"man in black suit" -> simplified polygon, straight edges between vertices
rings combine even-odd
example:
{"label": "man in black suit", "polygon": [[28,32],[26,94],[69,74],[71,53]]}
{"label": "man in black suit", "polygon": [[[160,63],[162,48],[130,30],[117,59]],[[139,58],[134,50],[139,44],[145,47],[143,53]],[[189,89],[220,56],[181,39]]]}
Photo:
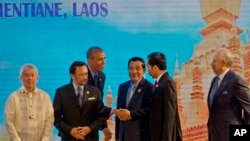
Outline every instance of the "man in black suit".
{"label": "man in black suit", "polygon": [[[212,68],[216,76],[212,80],[211,86],[209,90],[209,93],[207,98],[207,102],[209,109],[208,129],[209,141],[229,141],[229,125],[233,125],[250,124],[250,94],[248,86],[246,82],[238,75],[230,69],[233,64],[233,57],[231,52],[228,49],[222,48],[217,50],[215,54],[211,63]],[[243,115],[242,113],[243,110]]]}
{"label": "man in black suit", "polygon": [[[117,114],[115,131],[116,135],[115,138],[120,141],[148,141],[148,114],[149,108],[152,98],[152,84],[144,78],[144,74],[146,70],[145,63],[143,59],[139,57],[132,57],[128,62],[128,68],[130,80],[127,81],[119,85],[118,94],[117,107],[114,111],[115,114]],[[123,114],[127,114],[124,118]]]}
{"label": "man in black suit", "polygon": [[104,66],[106,62],[106,59],[104,51],[99,47],[94,46],[94,47],[89,48],[87,52],[88,71],[88,84],[96,87],[100,89],[103,98],[104,92],[105,75],[103,72]]}
{"label": "man in black suit", "polygon": [[[101,92],[102,99],[103,99],[104,93],[105,74],[103,72],[104,66],[106,62],[106,57],[104,52],[100,47],[94,46],[88,49],[86,56],[87,56],[88,66],[88,82],[86,82],[90,85],[97,87]],[[112,134],[106,123],[102,128],[105,138],[105,140],[108,140],[112,138]],[[105,107],[106,116],[107,120],[110,116],[111,112],[111,107]]]}
{"label": "man in black suit", "polygon": [[177,99],[176,85],[174,81],[169,75],[166,71],[166,58],[164,54],[160,52],[156,52],[149,54],[147,57],[147,63],[148,71],[151,76],[157,80],[154,81],[156,81],[153,87],[153,98],[149,114],[149,130],[150,140],[153,141],[182,141],[182,137],[180,121],[178,110]]}
{"label": "man in black suit", "polygon": [[100,90],[95,87],[85,84],[87,83],[88,73],[87,67],[85,63],[78,61],[74,61],[71,65],[69,70],[72,82],[57,89],[56,92],[53,104],[54,108],[55,124],[54,122],[55,127],[59,130],[59,136],[61,136],[61,141],[75,141],[79,140],[90,141],[98,141],[98,130],[102,127],[104,122],[106,118],[104,110],[104,105],[102,101]]}

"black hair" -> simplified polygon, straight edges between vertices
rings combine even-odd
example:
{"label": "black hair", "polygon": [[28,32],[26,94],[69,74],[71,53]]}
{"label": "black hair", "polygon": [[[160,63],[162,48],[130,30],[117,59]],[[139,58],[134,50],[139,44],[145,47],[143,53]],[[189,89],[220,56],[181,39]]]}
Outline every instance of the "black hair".
{"label": "black hair", "polygon": [[76,70],[76,67],[85,66],[86,66],[86,63],[85,63],[81,61],[74,61],[71,65],[69,69],[69,73],[71,74],[75,74]]}
{"label": "black hair", "polygon": [[87,59],[92,57],[95,52],[98,51],[103,52],[103,49],[97,46],[92,46],[94,47],[90,47],[87,51],[87,55],[86,53]]}
{"label": "black hair", "polygon": [[128,67],[129,69],[130,62],[133,61],[140,61],[142,64],[142,68],[145,69],[145,61],[140,57],[133,57],[129,59],[128,63]]}
{"label": "black hair", "polygon": [[166,70],[167,67],[166,58],[164,54],[160,52],[154,52],[152,53],[147,56],[148,60],[148,64],[152,66],[156,65],[161,70]]}

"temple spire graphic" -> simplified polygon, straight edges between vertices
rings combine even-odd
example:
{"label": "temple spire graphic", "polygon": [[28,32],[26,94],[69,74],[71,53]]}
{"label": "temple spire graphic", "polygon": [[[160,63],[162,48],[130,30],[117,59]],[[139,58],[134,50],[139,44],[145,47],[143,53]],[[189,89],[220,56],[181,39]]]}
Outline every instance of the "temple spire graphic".
{"label": "temple spire graphic", "polygon": [[208,91],[211,84],[211,80],[215,75],[211,67],[211,61],[216,50],[220,48],[228,48],[232,52],[234,64],[231,69],[240,75],[244,77],[248,84],[250,84],[250,46],[248,36],[248,30],[246,36],[246,45],[238,36],[244,31],[236,25],[236,21],[239,17],[240,13],[240,6],[241,0],[200,0],[201,15],[205,22],[205,26],[200,30],[200,34],[204,37],[203,38],[198,45],[195,45],[193,53],[189,60],[182,64],[182,70],[179,74],[181,81],[182,79],[181,92],[181,96],[187,99],[182,99],[183,105],[183,110],[187,119],[186,124],[182,126],[183,137],[183,141],[207,141],[207,122],[208,118],[207,99]]}
{"label": "temple spire graphic", "polygon": [[179,69],[178,59],[178,55],[176,55],[176,60],[174,74],[174,79],[176,83],[177,97],[178,107],[179,115],[181,123],[181,125],[186,125],[186,118],[183,111],[183,106],[181,102],[181,87],[182,83],[180,78]]}

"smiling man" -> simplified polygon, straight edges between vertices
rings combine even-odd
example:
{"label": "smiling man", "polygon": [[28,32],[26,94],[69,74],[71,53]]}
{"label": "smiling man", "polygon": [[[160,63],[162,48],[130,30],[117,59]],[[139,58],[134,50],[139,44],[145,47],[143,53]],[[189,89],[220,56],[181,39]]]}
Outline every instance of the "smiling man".
{"label": "smiling man", "polygon": [[20,70],[20,79],[22,83],[22,87],[14,92],[10,95],[6,104],[5,111],[5,119],[6,127],[11,141],[50,141],[51,139],[54,119],[52,103],[48,94],[48,93],[36,87],[39,78],[38,71],[35,65],[31,64],[24,64]]}
{"label": "smiling man", "polygon": [[132,57],[128,62],[128,69],[130,80],[127,81],[119,85],[118,94],[117,109],[114,110],[114,112],[117,116],[116,121],[116,139],[120,141],[148,141],[148,116],[149,106],[151,101],[152,95],[152,84],[144,78],[144,74],[146,70],[145,67],[145,63],[143,59],[139,57]]}
{"label": "smiling man", "polygon": [[[87,52],[87,56],[88,66],[87,64],[88,70],[88,79],[87,83],[90,85],[97,87],[100,90],[102,98],[103,100],[104,92],[104,86],[106,77],[103,71],[104,70],[104,66],[106,63],[106,57],[104,52],[102,48],[95,46],[91,47],[90,47]],[[108,140],[110,140],[112,138],[112,134],[109,128],[108,127],[107,122],[102,128],[105,138],[105,141]],[[110,117],[111,111],[111,107],[105,107],[106,118],[108,119]]]}

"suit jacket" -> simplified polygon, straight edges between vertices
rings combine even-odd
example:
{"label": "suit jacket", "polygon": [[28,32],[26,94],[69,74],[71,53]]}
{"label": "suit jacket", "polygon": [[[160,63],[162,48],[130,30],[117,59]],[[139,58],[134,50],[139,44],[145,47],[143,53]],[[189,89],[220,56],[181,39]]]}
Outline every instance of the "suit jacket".
{"label": "suit jacket", "polygon": [[55,124],[54,122],[55,127],[59,130],[59,134],[64,141],[76,141],[76,139],[71,136],[70,132],[73,127],[82,126],[89,126],[91,130],[91,132],[86,136],[84,141],[98,141],[98,129],[103,126],[103,124],[106,118],[105,117],[104,106],[101,97],[100,91],[96,88],[92,86],[88,85],[84,85],[83,100],[83,106],[82,108],[78,105],[77,98],[73,85],[74,84],[68,84],[57,89],[53,103],[54,108]]}
{"label": "suit jacket", "polygon": [[116,119],[115,138],[118,139],[119,137],[119,141],[147,141],[148,139],[148,116],[149,108],[152,98],[152,84],[148,81],[146,79],[142,79],[139,83],[128,105],[128,107],[126,107],[126,99],[128,90],[131,83],[131,81],[127,81],[119,85],[118,94],[117,109],[121,108],[128,109],[131,113],[132,120],[126,121],[120,121],[117,117]]}
{"label": "suit jacket", "polygon": [[153,99],[151,108],[149,114],[150,121],[149,125],[150,135],[150,140],[153,141],[182,141],[182,135],[180,122],[178,110],[177,98],[176,85],[173,79],[169,76],[167,72],[161,76],[161,77],[153,93]]}
{"label": "suit jacket", "polygon": [[104,73],[102,72],[98,72],[98,86],[95,86],[94,80],[91,73],[89,67],[88,70],[88,83],[87,81],[88,84],[96,87],[99,88],[99,89],[101,93],[102,98],[104,94],[104,90],[103,92],[104,88],[105,78],[106,78]]}
{"label": "suit jacket", "polygon": [[[106,78],[104,73],[102,72],[98,72],[98,86],[95,86],[94,80],[91,73],[89,67],[88,70],[88,85],[91,85],[98,88],[100,90],[102,99],[103,99],[104,93],[104,88],[105,78]],[[105,107],[106,118],[107,120],[110,116],[110,115],[112,108],[110,107]],[[102,129],[106,127],[107,127],[107,125],[106,123]]]}
{"label": "suit jacket", "polygon": [[[233,72],[234,71],[229,70],[225,75],[220,84],[219,87],[215,93],[212,105],[207,107],[209,107],[208,134],[209,132],[209,141],[229,141],[229,125],[232,124],[236,125],[245,124],[250,124],[250,95],[248,86],[244,80],[238,75]],[[210,102],[209,98],[213,83],[214,83],[214,79],[213,78],[209,92],[207,100],[208,106]],[[244,111],[244,119],[242,116],[242,108]]]}

